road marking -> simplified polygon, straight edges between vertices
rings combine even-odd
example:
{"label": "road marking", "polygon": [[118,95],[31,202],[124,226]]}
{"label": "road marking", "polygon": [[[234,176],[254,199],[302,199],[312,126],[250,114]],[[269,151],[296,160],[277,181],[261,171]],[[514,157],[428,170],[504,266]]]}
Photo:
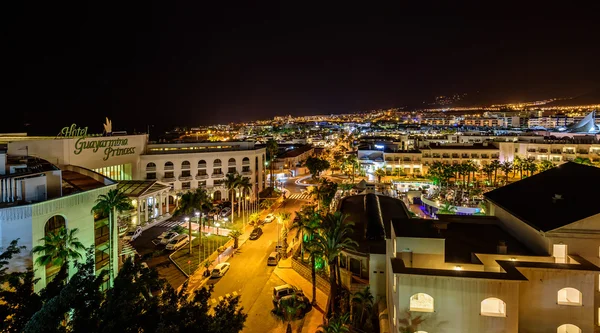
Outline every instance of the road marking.
{"label": "road marking", "polygon": [[228,299],[230,296],[230,294],[228,293],[225,295]]}
{"label": "road marking", "polygon": [[233,291],[232,294],[234,296],[238,296],[238,295],[237,291]]}
{"label": "road marking", "polygon": [[216,299],[212,298],[212,303],[215,304],[217,303]]}
{"label": "road marking", "polygon": [[219,301],[223,301],[225,299],[221,296],[217,297],[219,298]]}

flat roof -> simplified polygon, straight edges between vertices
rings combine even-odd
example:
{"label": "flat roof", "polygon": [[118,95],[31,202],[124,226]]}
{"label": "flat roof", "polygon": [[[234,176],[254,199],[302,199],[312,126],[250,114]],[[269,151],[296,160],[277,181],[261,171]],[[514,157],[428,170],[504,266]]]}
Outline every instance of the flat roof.
{"label": "flat roof", "polygon": [[440,145],[438,146],[431,146],[421,149],[440,150],[499,150],[499,148],[493,145]]}
{"label": "flat roof", "polygon": [[600,179],[600,168],[580,164],[572,162],[568,162],[564,164],[484,194],[485,198],[514,216],[538,230],[547,232],[594,215],[600,214],[600,207],[598,197],[593,190],[587,190],[586,187],[594,187]]}
{"label": "flat roof", "polygon": [[76,190],[81,191],[86,191],[106,186],[105,184],[90,177],[77,172],[72,171],[68,170],[62,170],[62,180],[72,187]]}

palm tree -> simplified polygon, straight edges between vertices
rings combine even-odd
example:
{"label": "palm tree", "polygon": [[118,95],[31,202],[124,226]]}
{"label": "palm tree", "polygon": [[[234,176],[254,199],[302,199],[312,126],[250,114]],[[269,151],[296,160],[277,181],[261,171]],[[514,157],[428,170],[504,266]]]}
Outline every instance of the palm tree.
{"label": "palm tree", "polygon": [[538,169],[538,167],[536,163],[534,158],[529,158],[525,160],[524,166],[524,170],[527,171],[527,175],[530,176],[532,176]]}
{"label": "palm tree", "polygon": [[573,162],[586,165],[593,165],[593,164],[589,158],[586,158],[578,157],[574,159]]}
{"label": "palm tree", "polygon": [[523,178],[523,170],[526,164],[526,162],[518,156],[515,156],[513,162],[513,178],[515,178],[517,170],[518,172],[519,170],[521,179]]}
{"label": "palm tree", "polygon": [[334,213],[327,213],[323,218],[321,228],[321,232],[315,235],[315,239],[320,246],[320,250],[323,254],[329,266],[330,294],[328,299],[327,312],[328,317],[337,312],[338,308],[337,302],[338,296],[338,279],[335,277],[339,274],[337,269],[338,257],[342,250],[346,249],[353,250],[359,245],[349,237],[353,230],[354,223],[346,221],[347,217],[339,212]]}
{"label": "palm tree", "polygon": [[399,330],[400,333],[410,333],[417,332],[418,329],[420,324],[422,324],[425,320],[422,315],[418,315],[412,318],[413,314],[410,310],[406,310],[404,318],[400,318],[398,321],[400,325]]}
{"label": "palm tree", "polygon": [[282,315],[282,319],[287,322],[286,333],[292,333],[291,322],[301,316],[302,312],[306,305],[294,292],[291,297],[286,297],[281,299],[278,305],[278,312]]}
{"label": "palm tree", "polygon": [[277,142],[273,139],[269,139],[267,142],[266,147],[267,154],[269,159],[270,169],[270,187],[274,189],[274,162],[276,158],[276,155],[278,151],[278,146]]}
{"label": "palm tree", "polygon": [[267,210],[271,208],[273,206],[274,202],[272,199],[265,199],[260,203],[260,207],[265,210]]}
{"label": "palm tree", "polygon": [[230,231],[228,235],[230,237],[234,240],[234,244],[233,248],[236,249],[238,248],[238,240],[242,233],[241,231],[237,229],[234,229]]}
{"label": "palm tree", "polygon": [[291,214],[288,212],[283,211],[277,214],[278,222],[282,225],[281,236],[282,240],[283,238],[283,248],[287,250],[288,245],[287,241],[287,237],[288,229],[287,224],[290,220]]}
{"label": "palm tree", "polygon": [[312,240],[312,234],[318,226],[319,222],[319,216],[315,210],[313,206],[305,206],[300,211],[296,213],[297,217],[293,221],[292,225],[290,226],[289,231],[296,231],[296,235],[295,238],[296,240],[300,239],[300,248],[303,261],[304,259],[304,248],[305,236]]}
{"label": "palm tree", "polygon": [[438,215],[441,214],[447,214],[451,215],[456,213],[457,209],[457,207],[452,205],[449,203],[445,203],[438,209],[437,213]]}
{"label": "palm tree", "polygon": [[538,171],[541,172],[546,171],[550,169],[555,167],[555,166],[551,161],[547,160],[542,160],[538,166]]}
{"label": "palm tree", "polygon": [[209,195],[205,190],[201,188],[197,188],[194,192],[187,192],[182,195],[179,201],[180,203],[178,207],[174,213],[174,215],[180,215],[184,214],[188,215],[192,214],[196,211],[209,210],[212,208],[212,202]]}
{"label": "palm tree", "polygon": [[[320,244],[318,242],[313,236],[308,242],[306,242],[305,247],[306,250],[309,254],[309,261],[311,268],[312,292],[312,299],[311,304],[316,305],[316,258],[322,258],[324,254],[322,253]],[[316,230],[319,226],[314,226],[316,227],[311,231],[311,237]]]}
{"label": "palm tree", "polygon": [[228,191],[230,198],[232,206],[231,207],[231,219],[232,223],[234,221],[235,209],[235,204],[236,190],[240,179],[238,174],[236,173],[228,173],[224,182],[224,184]]}
{"label": "palm tree", "polygon": [[513,170],[513,163],[509,161],[505,161],[501,163],[501,167],[500,167],[505,176],[505,182],[508,183],[508,177],[509,173]]}
{"label": "palm tree", "polygon": [[260,219],[260,213],[256,212],[251,214],[250,213],[249,219],[249,223],[252,225],[256,224]]}
{"label": "palm tree", "polygon": [[500,168],[502,164],[497,160],[495,160],[491,162],[490,167],[492,168],[494,175],[493,187],[494,186],[496,186],[497,182],[497,172]]}
{"label": "palm tree", "polygon": [[[244,208],[246,211],[246,193],[250,193],[252,190],[253,186],[248,177],[240,177],[238,183],[237,182],[237,187],[240,191],[241,195],[241,199],[244,204]],[[240,206],[242,205],[238,205],[238,216],[240,216]],[[247,215],[247,210],[246,212],[246,217]]]}
{"label": "palm tree", "polygon": [[386,174],[386,173],[385,169],[381,168],[379,168],[375,171],[375,175],[376,175],[378,179],[378,183],[381,183],[381,178],[385,176]]}
{"label": "palm tree", "polygon": [[481,170],[486,176],[490,184],[492,184],[492,174],[494,171],[493,167],[491,165],[487,164],[482,166]]}
{"label": "palm tree", "polygon": [[94,207],[92,209],[92,213],[97,212],[109,217],[109,284],[112,288],[114,277],[115,266],[117,262],[114,257],[114,255],[117,251],[114,250],[114,243],[117,238],[117,228],[116,224],[117,216],[117,212],[120,212],[128,210],[132,208],[130,201],[119,189],[113,189],[104,194],[99,196],[95,203]]}
{"label": "palm tree", "polygon": [[348,325],[350,320],[349,313],[346,313],[340,316],[336,315],[329,319],[326,324],[320,325],[321,330],[317,331],[317,333],[349,333],[350,331]]}
{"label": "palm tree", "polygon": [[71,260],[77,261],[83,258],[81,252],[85,250],[85,247],[75,235],[79,230],[75,228],[67,231],[66,227],[62,227],[57,230],[46,235],[40,240],[44,244],[35,246],[32,250],[32,254],[40,254],[35,261],[35,263],[40,266],[47,266],[62,267]]}
{"label": "palm tree", "polygon": [[373,306],[374,298],[370,291],[370,286],[366,286],[363,290],[355,293],[352,299],[353,304],[360,309],[360,317],[353,318],[354,325],[358,327],[364,327],[364,314],[368,313],[372,310]]}

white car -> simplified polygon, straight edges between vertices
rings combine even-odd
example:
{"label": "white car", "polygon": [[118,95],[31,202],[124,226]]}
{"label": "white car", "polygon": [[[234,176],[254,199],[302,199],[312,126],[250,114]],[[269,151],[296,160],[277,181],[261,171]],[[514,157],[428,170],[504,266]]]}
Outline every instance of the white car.
{"label": "white car", "polygon": [[226,207],[221,210],[220,215],[223,217],[229,217],[227,216],[231,215],[231,211],[232,212],[231,208],[227,207]]}
{"label": "white car", "polygon": [[265,223],[270,223],[275,220],[275,216],[273,214],[269,214],[265,217],[264,222]]}
{"label": "white car", "polygon": [[187,243],[189,240],[189,238],[187,234],[180,234],[172,239],[166,246],[165,249],[168,250],[176,250]]}
{"label": "white car", "polygon": [[230,267],[230,263],[226,262],[225,263],[221,263],[215,266],[213,269],[211,273],[211,277],[214,278],[218,278],[224,276],[224,274],[228,271]]}
{"label": "white car", "polygon": [[160,239],[160,244],[166,244],[170,242],[172,240],[179,235],[178,233],[173,231],[169,231],[159,237]]}
{"label": "white car", "polygon": [[142,228],[141,227],[137,227],[134,231],[128,231],[123,237],[124,240],[129,241],[133,241],[138,237],[140,236],[142,232]]}

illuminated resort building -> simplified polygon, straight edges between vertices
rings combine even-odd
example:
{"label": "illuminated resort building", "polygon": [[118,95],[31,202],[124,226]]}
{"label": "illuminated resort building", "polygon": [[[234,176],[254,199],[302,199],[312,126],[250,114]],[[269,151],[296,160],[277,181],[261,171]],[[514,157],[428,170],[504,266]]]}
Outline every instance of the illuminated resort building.
{"label": "illuminated resort building", "polygon": [[573,163],[567,163],[558,167],[485,194],[490,216],[439,215],[439,220],[405,219],[401,218],[388,221],[390,233],[387,237],[387,319],[389,332],[398,331],[406,322],[419,316],[424,320],[417,328],[417,332],[488,332],[492,333],[543,332],[594,332],[599,327],[600,297],[600,209],[595,195],[581,190],[581,185],[600,178],[600,169]]}

